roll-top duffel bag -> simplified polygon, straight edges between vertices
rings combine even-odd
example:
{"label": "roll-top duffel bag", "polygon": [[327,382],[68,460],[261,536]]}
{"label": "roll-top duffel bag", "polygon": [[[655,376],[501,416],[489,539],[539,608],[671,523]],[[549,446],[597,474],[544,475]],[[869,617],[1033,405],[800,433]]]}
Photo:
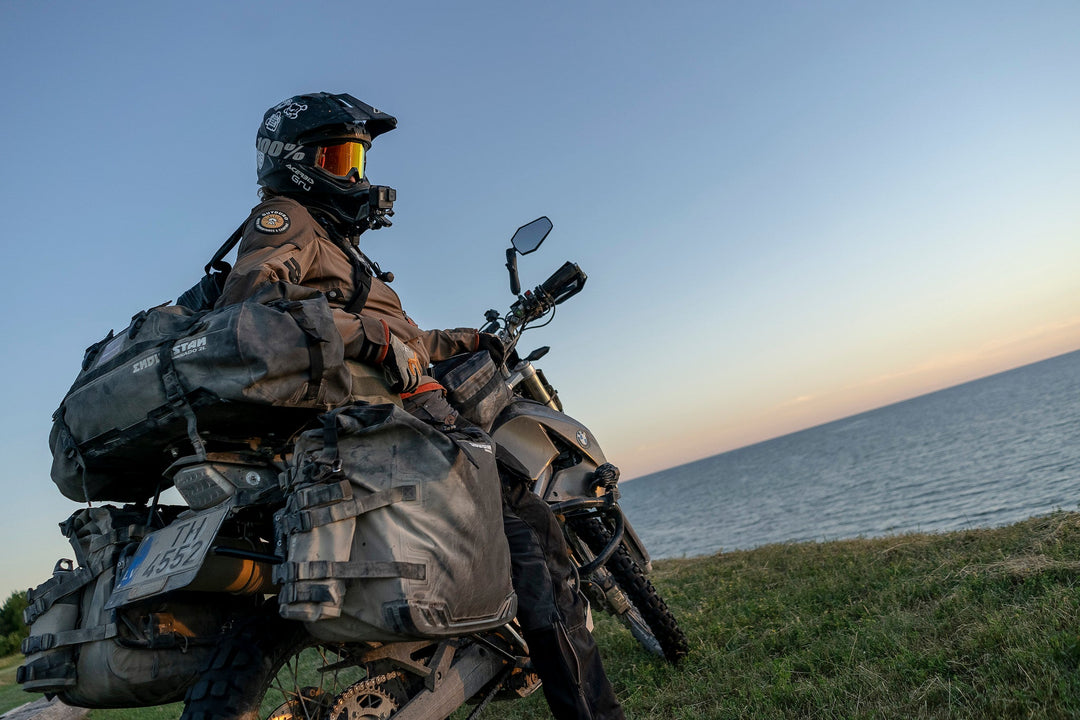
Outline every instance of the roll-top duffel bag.
{"label": "roll-top duffel bag", "polygon": [[160,306],[138,314],[124,332],[109,336],[89,349],[78,377],[55,414],[49,445],[53,453],[52,478],[66,497],[79,501],[140,501],[155,494],[161,480],[160,474],[176,457],[202,453],[202,432],[217,432],[240,438],[278,432],[286,438],[319,413],[349,400],[351,377],[345,366],[343,343],[326,298],[315,290],[281,282],[266,286],[251,300],[198,314],[183,307]]}

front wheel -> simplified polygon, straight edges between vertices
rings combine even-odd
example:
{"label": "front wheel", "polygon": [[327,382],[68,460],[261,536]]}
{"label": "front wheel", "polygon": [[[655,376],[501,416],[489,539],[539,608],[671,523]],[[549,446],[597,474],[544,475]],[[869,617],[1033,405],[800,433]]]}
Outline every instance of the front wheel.
{"label": "front wheel", "polygon": [[[628,550],[623,541],[605,564],[592,577],[582,579],[593,584],[591,601],[617,616],[647,651],[662,656],[674,664],[689,652],[688,640],[667,605]],[[595,557],[606,547],[612,537],[612,530],[596,516],[570,520],[571,527]]]}

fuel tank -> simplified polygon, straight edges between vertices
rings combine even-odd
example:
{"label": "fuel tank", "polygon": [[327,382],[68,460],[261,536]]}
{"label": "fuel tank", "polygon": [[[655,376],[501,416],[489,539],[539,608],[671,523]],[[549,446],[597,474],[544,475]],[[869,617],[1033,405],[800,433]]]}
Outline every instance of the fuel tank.
{"label": "fuel tank", "polygon": [[[501,413],[492,428],[491,435],[496,444],[498,460],[536,484],[534,491],[543,498],[552,502],[588,494],[591,473],[606,460],[601,447],[587,427],[570,416],[539,403],[523,399],[517,399]],[[580,461],[554,471],[552,464],[564,449],[571,450],[570,454]]]}

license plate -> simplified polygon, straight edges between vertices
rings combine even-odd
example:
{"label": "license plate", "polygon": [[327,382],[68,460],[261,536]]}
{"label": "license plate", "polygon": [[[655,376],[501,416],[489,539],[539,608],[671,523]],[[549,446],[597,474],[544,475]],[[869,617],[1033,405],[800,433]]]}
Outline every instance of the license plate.
{"label": "license plate", "polygon": [[230,508],[226,506],[207,510],[178,521],[145,537],[118,579],[106,608],[111,609],[145,597],[182,588],[194,580]]}

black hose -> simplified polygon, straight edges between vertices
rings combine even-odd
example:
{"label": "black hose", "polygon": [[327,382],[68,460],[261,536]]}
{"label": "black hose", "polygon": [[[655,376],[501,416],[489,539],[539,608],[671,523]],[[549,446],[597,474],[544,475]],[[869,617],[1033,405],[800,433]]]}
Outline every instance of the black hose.
{"label": "black hose", "polygon": [[[581,576],[588,577],[594,573],[607,562],[622,542],[626,525],[625,516],[618,505],[610,504],[604,511],[614,516],[615,527],[610,540],[600,553],[590,562],[577,569]],[[552,506],[553,511],[557,513],[556,507],[577,503],[588,503],[597,502],[590,499],[571,500]],[[597,501],[604,502],[599,497]]]}

